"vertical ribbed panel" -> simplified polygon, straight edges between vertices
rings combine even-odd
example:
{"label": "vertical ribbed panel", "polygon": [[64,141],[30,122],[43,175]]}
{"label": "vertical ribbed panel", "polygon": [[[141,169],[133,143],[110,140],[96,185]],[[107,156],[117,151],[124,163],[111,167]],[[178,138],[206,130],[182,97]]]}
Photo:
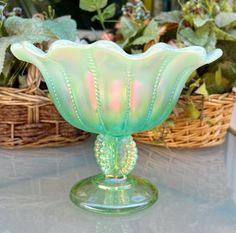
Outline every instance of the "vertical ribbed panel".
{"label": "vertical ribbed panel", "polygon": [[207,55],[204,49],[199,47],[192,47],[180,49],[174,49],[162,43],[158,44],[154,46],[144,54],[136,55],[128,55],[112,42],[104,41],[100,41],[90,45],[80,45],[66,41],[56,41],[46,55],[31,44],[26,42],[13,46],[12,50],[18,58],[28,62],[31,62],[41,70],[47,84],[52,97],[58,109],[62,115],[68,122],[77,127],[90,132],[119,136],[126,135],[145,130],[155,126],[165,120],[175,104],[189,75],[196,69],[201,66],[218,58],[221,54],[221,50],[216,50]]}

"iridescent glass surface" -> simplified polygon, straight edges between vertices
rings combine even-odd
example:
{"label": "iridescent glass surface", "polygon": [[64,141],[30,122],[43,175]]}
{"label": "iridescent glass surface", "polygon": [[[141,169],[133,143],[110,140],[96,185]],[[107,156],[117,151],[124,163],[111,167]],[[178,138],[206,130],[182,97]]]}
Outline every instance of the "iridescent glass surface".
{"label": "iridescent glass surface", "polygon": [[11,50],[17,58],[34,64],[40,69],[46,82],[52,98],[59,112],[69,123],[78,128],[98,134],[95,144],[95,156],[102,173],[78,182],[72,189],[70,195],[72,201],[77,205],[85,209],[101,213],[123,214],[140,210],[153,204],[159,195],[155,186],[147,180],[140,177],[129,175],[136,163],[137,155],[137,149],[131,134],[149,129],[163,122],[168,116],[174,107],[188,77],[196,69],[215,60],[222,55],[222,51],[217,49],[207,54],[202,47],[192,47],[177,49],[162,43],[152,46],[147,52],[137,55],[126,54],[121,48],[111,41],[99,41],[90,45],[78,44],[63,40],[55,41],[46,54],[28,42],[12,45]]}

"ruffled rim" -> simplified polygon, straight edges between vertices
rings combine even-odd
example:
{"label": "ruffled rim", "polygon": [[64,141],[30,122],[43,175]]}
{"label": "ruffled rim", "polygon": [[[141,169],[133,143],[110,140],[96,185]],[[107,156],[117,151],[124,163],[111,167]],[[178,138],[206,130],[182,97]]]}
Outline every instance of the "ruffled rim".
{"label": "ruffled rim", "polygon": [[158,43],[152,46],[146,51],[144,53],[136,54],[129,54],[125,52],[122,48],[112,41],[102,40],[97,41],[91,44],[87,44],[77,43],[71,41],[65,40],[57,40],[51,44],[50,49],[46,53],[36,47],[32,44],[26,41],[20,43],[16,43],[11,46],[11,49],[14,50],[22,46],[27,50],[36,55],[43,57],[49,55],[58,49],[67,48],[72,48],[85,49],[85,50],[93,48],[103,48],[114,52],[128,59],[135,60],[141,60],[152,55],[160,52],[167,51],[175,53],[194,53],[198,56],[202,58],[205,64],[210,63],[221,57],[223,53],[221,49],[216,49],[208,53],[206,51],[203,47],[197,46],[192,46],[181,48],[174,48],[169,45],[165,43]]}

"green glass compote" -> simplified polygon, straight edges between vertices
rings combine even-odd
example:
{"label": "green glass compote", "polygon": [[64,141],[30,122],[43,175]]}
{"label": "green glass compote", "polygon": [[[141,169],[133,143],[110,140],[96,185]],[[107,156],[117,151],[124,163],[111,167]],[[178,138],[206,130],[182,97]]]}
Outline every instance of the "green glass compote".
{"label": "green glass compote", "polygon": [[137,157],[137,148],[131,134],[150,129],[164,121],[171,112],[177,101],[187,79],[194,70],[203,65],[212,62],[222,55],[222,51],[217,49],[207,54],[202,47],[173,48],[163,43],[156,44],[143,54],[133,55],[126,54],[118,45],[109,41],[101,41],[88,45],[75,43],[63,40],[58,40],[51,45],[49,51],[45,53],[28,42],[19,43],[12,45],[11,49],[14,55],[19,59],[33,64],[39,68],[47,84],[52,99],[61,115],[73,126],[89,132],[98,134],[95,144],[95,156],[102,173],[78,182],[71,190],[70,195],[71,200],[79,207],[96,212],[108,214],[125,214],[143,209],[151,205],[157,200],[158,194],[156,187],[147,180],[143,178],[130,175],[136,163]]}

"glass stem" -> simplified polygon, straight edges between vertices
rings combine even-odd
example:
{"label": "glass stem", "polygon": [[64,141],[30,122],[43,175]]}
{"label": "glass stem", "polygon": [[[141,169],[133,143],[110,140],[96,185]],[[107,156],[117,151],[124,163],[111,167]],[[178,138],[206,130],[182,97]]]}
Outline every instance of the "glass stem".
{"label": "glass stem", "polygon": [[109,135],[105,135],[99,134],[95,143],[95,154],[97,162],[102,171],[106,177],[117,178],[123,178],[127,176],[133,169],[136,163],[137,157],[137,148],[132,136],[114,137]]}

